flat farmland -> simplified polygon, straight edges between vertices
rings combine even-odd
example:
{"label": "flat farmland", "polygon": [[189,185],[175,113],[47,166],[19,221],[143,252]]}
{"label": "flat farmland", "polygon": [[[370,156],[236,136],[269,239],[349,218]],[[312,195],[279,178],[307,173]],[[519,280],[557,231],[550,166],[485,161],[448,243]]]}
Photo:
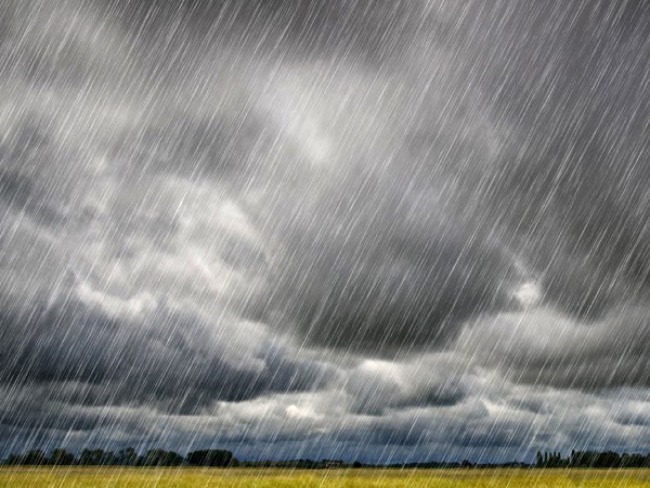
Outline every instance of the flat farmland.
{"label": "flat farmland", "polygon": [[434,470],[364,469],[301,470],[243,468],[238,469],[170,468],[77,467],[76,467],[1,467],[0,472],[0,487],[49,487],[163,487],[388,487],[483,487],[526,487],[633,487],[650,486],[650,469],[599,470],[591,469],[543,470],[521,469],[484,469],[468,470],[438,469]]}

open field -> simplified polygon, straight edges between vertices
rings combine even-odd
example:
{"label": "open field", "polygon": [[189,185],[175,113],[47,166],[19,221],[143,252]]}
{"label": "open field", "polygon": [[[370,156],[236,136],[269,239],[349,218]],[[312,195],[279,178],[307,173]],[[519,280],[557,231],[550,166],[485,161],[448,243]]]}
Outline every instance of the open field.
{"label": "open field", "polygon": [[2,467],[0,471],[0,487],[143,487],[147,486],[166,487],[380,487],[486,487],[586,487],[631,487],[650,486],[650,469],[604,470],[576,469],[538,470],[512,469],[472,470],[423,470],[371,469],[310,470],[256,469],[148,468],[42,467],[36,468],[18,467]]}

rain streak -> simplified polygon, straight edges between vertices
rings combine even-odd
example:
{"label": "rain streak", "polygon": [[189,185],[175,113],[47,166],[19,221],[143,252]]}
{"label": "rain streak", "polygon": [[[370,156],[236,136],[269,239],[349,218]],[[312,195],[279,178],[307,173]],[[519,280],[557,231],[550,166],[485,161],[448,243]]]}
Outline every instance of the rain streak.
{"label": "rain streak", "polygon": [[537,451],[650,452],[650,5],[644,1],[315,0],[233,1],[0,0],[0,457],[33,449],[167,450],[182,453],[225,448],[242,460],[327,459],[381,463],[436,461],[534,462]]}

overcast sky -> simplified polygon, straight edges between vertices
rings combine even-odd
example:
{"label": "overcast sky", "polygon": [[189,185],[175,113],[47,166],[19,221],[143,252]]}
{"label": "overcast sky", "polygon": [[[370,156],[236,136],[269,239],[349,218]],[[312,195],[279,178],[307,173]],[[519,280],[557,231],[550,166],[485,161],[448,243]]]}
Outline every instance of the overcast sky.
{"label": "overcast sky", "polygon": [[649,452],[650,444],[650,4],[642,1],[362,1],[320,0],[140,2],[0,0],[0,452],[35,447],[163,447],[183,452],[203,447],[230,447],[239,458],[339,458],[379,462],[409,460],[530,461],[539,450],[602,449]]}

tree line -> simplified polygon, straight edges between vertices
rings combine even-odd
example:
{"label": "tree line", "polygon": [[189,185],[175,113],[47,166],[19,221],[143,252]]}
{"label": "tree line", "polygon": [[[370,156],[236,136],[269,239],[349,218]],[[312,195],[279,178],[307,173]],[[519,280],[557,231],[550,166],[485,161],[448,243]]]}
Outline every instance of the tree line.
{"label": "tree line", "polygon": [[650,453],[645,455],[638,453],[625,453],[621,454],[611,451],[580,451],[572,450],[570,456],[563,458],[559,452],[537,452],[536,459],[536,466],[544,468],[571,467],[614,468],[633,468],[650,467]]}
{"label": "tree line", "polygon": [[214,449],[193,451],[184,456],[173,451],[167,451],[160,449],[152,449],[140,455],[134,448],[130,447],[116,452],[102,449],[83,449],[76,455],[72,452],[59,448],[53,449],[49,456],[41,449],[35,449],[19,454],[11,454],[5,460],[4,465],[54,465],[107,466],[201,466],[223,467],[236,466],[240,464],[231,451]]}
{"label": "tree line", "polygon": [[193,451],[184,456],[176,452],[159,449],[151,449],[140,455],[132,446],[118,451],[84,448],[77,454],[62,448],[53,449],[48,456],[42,449],[35,449],[19,454],[11,454],[2,463],[6,465],[95,466],[158,466],[271,467],[298,468],[304,469],[381,467],[390,468],[479,468],[514,467],[563,468],[575,467],[588,468],[635,468],[650,467],[650,454],[626,453],[621,454],[611,451],[572,451],[569,457],[563,457],[560,452],[537,452],[535,464],[517,462],[494,464],[473,464],[466,460],[462,462],[424,462],[385,464],[348,463],[342,460],[317,460],[305,459],[278,461],[248,461],[240,462],[229,450],[211,449]]}

